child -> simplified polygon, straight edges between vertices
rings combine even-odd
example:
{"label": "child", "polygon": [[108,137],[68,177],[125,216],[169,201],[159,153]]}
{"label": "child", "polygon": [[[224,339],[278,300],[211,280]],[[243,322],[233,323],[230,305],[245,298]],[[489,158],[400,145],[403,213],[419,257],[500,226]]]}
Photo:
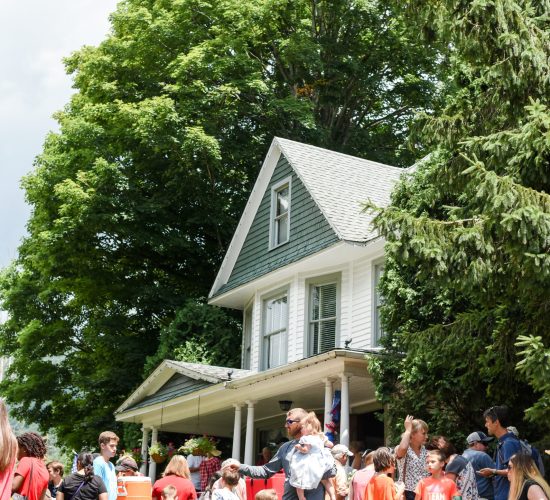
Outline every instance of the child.
{"label": "child", "polygon": [[106,431],[101,433],[98,440],[100,447],[100,455],[93,462],[94,474],[100,476],[104,483],[108,493],[108,500],[116,500],[118,495],[117,490],[117,477],[115,467],[110,461],[116,454],[117,445],[119,441],[118,437],[114,432]]}
{"label": "child", "polygon": [[404,483],[399,490],[393,480],[388,474],[395,474],[396,462],[396,458],[388,447],[377,448],[373,455],[373,462],[375,473],[371,480],[369,481],[365,490],[364,500],[399,500],[402,496],[404,492]]}
{"label": "child", "polygon": [[212,500],[240,500],[238,496],[233,492],[234,488],[238,485],[240,477],[239,473],[228,468],[222,470],[221,477],[223,481],[223,488],[212,490]]}
{"label": "child", "polygon": [[445,456],[441,450],[431,450],[427,452],[427,469],[430,474],[430,477],[422,479],[418,484],[415,491],[416,495],[414,500],[451,500],[453,496],[458,495],[458,491],[455,481],[445,477],[443,470],[445,463]]}
{"label": "child", "polygon": [[175,486],[171,485],[167,485],[162,491],[161,496],[162,500],[178,500],[177,492],[177,488]]}
{"label": "child", "polygon": [[278,500],[278,496],[276,491],[273,489],[265,489],[257,492],[255,496],[255,500]]}
{"label": "child", "polygon": [[310,412],[301,422],[302,430],[302,436],[299,442],[295,447],[296,451],[293,454],[290,461],[290,476],[289,483],[296,488],[296,492],[300,500],[305,500],[304,489],[316,489],[320,481],[329,495],[331,500],[336,500],[335,490],[331,481],[327,479],[323,480],[321,479],[324,473],[333,465],[334,461],[329,451],[325,449],[324,442],[326,438],[321,431],[321,425],[314,412]]}

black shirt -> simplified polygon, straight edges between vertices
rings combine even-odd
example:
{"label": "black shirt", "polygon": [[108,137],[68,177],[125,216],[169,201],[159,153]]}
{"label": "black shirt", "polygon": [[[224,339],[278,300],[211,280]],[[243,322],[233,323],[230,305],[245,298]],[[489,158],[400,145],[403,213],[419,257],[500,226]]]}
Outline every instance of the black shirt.
{"label": "black shirt", "polygon": [[80,474],[76,472],[63,479],[63,481],[57,490],[64,494],[64,500],[71,500],[79,488],[82,485],[76,496],[74,496],[74,500],[97,500],[99,495],[99,494],[108,492],[101,477],[94,475],[91,481],[89,483],[81,484],[84,482],[84,475]]}

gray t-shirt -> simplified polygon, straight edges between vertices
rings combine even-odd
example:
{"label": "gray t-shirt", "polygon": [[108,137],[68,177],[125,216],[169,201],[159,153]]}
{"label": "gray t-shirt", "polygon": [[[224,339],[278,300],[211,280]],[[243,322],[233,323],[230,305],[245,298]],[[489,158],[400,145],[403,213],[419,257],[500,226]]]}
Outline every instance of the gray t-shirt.
{"label": "gray t-shirt", "polygon": [[[284,485],[284,491],[282,500],[298,500],[298,496],[294,487],[290,485],[288,479],[290,476],[290,461],[292,454],[296,451],[294,447],[298,442],[298,440],[292,440],[282,445],[270,462],[262,466],[251,466],[243,464],[239,470],[244,475],[259,479],[264,478],[268,478],[283,469],[286,477]],[[305,495],[308,500],[324,500],[324,486],[320,483],[318,487],[314,489],[304,491]],[[327,479],[336,475],[336,464],[329,471],[324,474],[322,479]]]}

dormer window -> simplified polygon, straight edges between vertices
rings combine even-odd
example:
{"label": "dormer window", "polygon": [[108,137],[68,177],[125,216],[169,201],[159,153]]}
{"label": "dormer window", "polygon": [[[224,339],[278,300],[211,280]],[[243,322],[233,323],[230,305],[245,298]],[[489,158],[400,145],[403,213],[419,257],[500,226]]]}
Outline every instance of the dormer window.
{"label": "dormer window", "polygon": [[290,203],[291,179],[288,178],[272,187],[271,196],[271,210],[270,219],[271,223],[270,230],[270,249],[275,248],[289,241],[290,231]]}

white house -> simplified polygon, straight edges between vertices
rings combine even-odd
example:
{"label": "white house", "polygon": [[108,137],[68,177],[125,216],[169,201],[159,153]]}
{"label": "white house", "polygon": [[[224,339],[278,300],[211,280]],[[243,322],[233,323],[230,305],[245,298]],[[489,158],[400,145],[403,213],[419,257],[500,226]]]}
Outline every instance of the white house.
{"label": "white house", "polygon": [[380,299],[376,285],[383,271],[383,241],[372,227],[372,215],[363,211],[363,203],[369,199],[381,206],[387,205],[393,187],[403,173],[402,169],[275,137],[272,143],[211,291],[209,300],[212,305],[243,310],[242,366],[240,370],[165,360],[117,410],[116,420],[143,424],[144,454],[151,430],[151,441],[156,442],[158,430],[187,433],[202,433],[233,438],[233,456],[247,463],[254,462],[255,453],[264,445],[283,433],[283,403],[314,410],[328,422],[334,390],[340,390],[342,403],[339,441],[346,444],[359,438],[374,446],[380,444],[384,436],[383,422],[374,414],[382,409],[376,398],[365,354],[378,352],[381,329],[378,314]]}

